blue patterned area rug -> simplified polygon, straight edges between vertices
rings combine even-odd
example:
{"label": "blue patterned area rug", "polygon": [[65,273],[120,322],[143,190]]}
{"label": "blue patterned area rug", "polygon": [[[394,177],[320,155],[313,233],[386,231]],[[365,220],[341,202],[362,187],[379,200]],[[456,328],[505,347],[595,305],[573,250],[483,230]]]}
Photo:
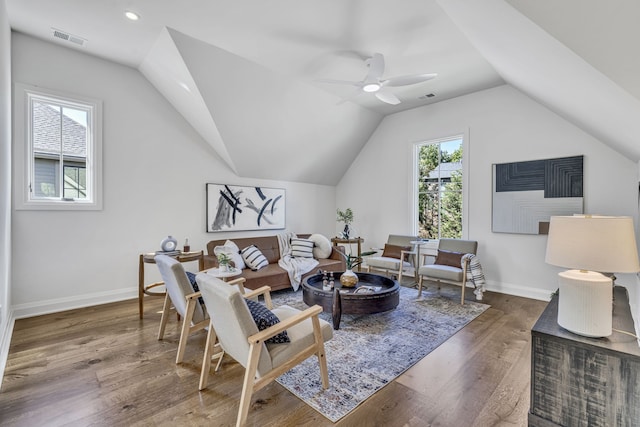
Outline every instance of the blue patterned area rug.
{"label": "blue patterned area rug", "polygon": [[[416,363],[491,306],[470,301],[460,306],[459,295],[452,299],[439,295],[437,291],[423,290],[423,296],[418,301],[416,289],[400,287],[400,303],[395,310],[371,315],[343,315],[339,330],[335,331],[332,339],[325,344],[328,365],[330,388],[322,390],[317,360],[314,356],[276,379],[279,383],[331,421],[336,422],[353,410],[364,401]],[[274,306],[285,304],[300,309],[308,308],[302,300],[302,291],[294,292],[276,292],[272,294]],[[331,323],[330,313],[322,313],[321,318]]]}

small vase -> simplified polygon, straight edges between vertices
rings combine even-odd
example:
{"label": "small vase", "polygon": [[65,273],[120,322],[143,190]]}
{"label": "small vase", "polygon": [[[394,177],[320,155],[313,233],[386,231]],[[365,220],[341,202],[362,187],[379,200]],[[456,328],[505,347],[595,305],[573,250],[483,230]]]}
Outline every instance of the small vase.
{"label": "small vase", "polygon": [[351,288],[355,287],[359,280],[357,275],[351,270],[346,270],[340,277],[340,281],[343,287],[347,288]]}
{"label": "small vase", "polygon": [[343,230],[343,238],[345,239],[349,239],[350,237],[350,229],[348,224],[345,224],[345,226]]}
{"label": "small vase", "polygon": [[228,266],[227,264],[223,264],[219,266],[219,271],[222,272],[228,272]]}

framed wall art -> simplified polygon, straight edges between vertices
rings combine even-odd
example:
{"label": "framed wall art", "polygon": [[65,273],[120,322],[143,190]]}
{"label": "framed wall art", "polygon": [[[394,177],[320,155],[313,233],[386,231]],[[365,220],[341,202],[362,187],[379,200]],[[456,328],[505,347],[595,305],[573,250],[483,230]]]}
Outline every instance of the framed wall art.
{"label": "framed wall art", "polygon": [[207,232],[238,231],[273,229],[285,229],[285,190],[276,188],[241,186],[237,185],[206,183],[206,204]]}
{"label": "framed wall art", "polygon": [[579,214],[583,213],[583,156],[570,157],[499,164],[493,164],[492,221],[492,232],[531,234],[548,234],[550,216]]}

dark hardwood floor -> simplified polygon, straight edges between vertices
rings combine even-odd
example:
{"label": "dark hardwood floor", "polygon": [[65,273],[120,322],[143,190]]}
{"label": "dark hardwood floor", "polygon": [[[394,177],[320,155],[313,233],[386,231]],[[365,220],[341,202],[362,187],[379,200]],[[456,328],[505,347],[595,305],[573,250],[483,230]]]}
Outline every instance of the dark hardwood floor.
{"label": "dark hardwood floor", "polygon": [[[211,376],[208,389],[199,393],[198,382],[205,337],[204,330],[190,338],[183,364],[174,364],[179,334],[178,322],[172,317],[163,341],[156,340],[162,298],[146,298],[144,319],[138,319],[137,300],[132,300],[25,319],[16,322],[0,397],[0,426],[121,426],[186,425],[231,426],[235,424],[244,369],[227,356],[219,372]],[[487,292],[484,301],[492,307],[439,347],[335,425],[343,426],[525,426],[529,407],[530,329],[546,305],[545,302]],[[255,394],[249,411],[248,426],[329,426],[333,424],[275,382]],[[458,299],[460,288],[443,285],[442,293]]]}

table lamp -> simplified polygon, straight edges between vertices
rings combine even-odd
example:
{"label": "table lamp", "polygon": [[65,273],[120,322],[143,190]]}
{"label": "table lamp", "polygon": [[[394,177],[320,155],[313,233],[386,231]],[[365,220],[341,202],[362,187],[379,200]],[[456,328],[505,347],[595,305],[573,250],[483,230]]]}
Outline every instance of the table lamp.
{"label": "table lamp", "polygon": [[631,273],[640,271],[633,221],[631,217],[576,215],[572,216],[552,216],[550,222],[545,261],[546,263],[571,269],[558,274],[559,278],[558,325],[577,334],[590,337],[608,337],[612,331],[612,313],[613,279],[601,273]]}

